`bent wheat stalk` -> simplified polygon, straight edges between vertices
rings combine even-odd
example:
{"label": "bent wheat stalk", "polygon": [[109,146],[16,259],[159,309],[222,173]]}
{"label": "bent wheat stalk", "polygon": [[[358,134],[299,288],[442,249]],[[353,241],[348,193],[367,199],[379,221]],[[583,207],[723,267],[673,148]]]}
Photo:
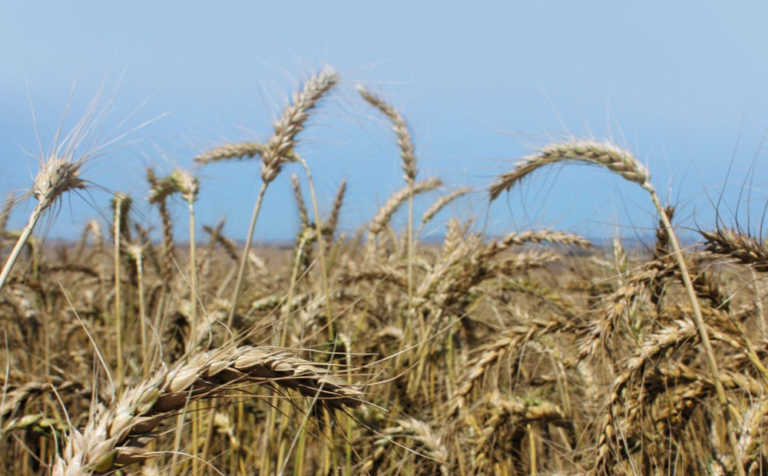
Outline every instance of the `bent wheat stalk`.
{"label": "bent wheat stalk", "polygon": [[629,181],[637,183],[644,187],[650,184],[650,172],[630,153],[610,143],[603,143],[587,140],[554,144],[546,146],[540,149],[539,153],[524,157],[512,171],[501,174],[489,189],[491,201],[495,200],[503,191],[507,190],[532,172],[543,166],[565,161],[574,161],[603,166],[617,173]]}
{"label": "bent wheat stalk", "polygon": [[408,196],[408,211],[407,250],[408,258],[407,263],[409,309],[413,307],[413,263],[414,245],[413,241],[414,233],[414,198],[415,192],[412,191],[418,170],[414,147],[409,128],[403,116],[390,104],[380,97],[366,90],[363,86],[359,84],[358,91],[364,100],[377,109],[389,119],[393,127],[401,153],[403,171],[407,186],[411,191]]}
{"label": "bent wheat stalk", "polygon": [[737,472],[741,476],[745,474],[735,435],[730,425],[730,409],[708,333],[679,242],[655,190],[650,181],[650,173],[646,167],[628,151],[622,149],[612,144],[588,140],[583,140],[555,144],[544,147],[537,153],[523,158],[512,171],[501,174],[489,188],[490,200],[494,200],[503,192],[536,170],[547,165],[565,161],[576,161],[603,166],[620,175],[627,180],[638,184],[648,192],[670,239],[673,254],[680,270],[686,292],[693,308],[694,321],[704,349],[709,368],[715,387],[717,396],[726,425],[728,438]]}
{"label": "bent wheat stalk", "polygon": [[94,413],[82,431],[73,430],[68,438],[64,449],[53,469],[53,476],[74,476],[114,470],[122,466],[147,459],[157,453],[134,445],[153,433],[160,423],[188,407],[188,401],[225,395],[246,383],[271,385],[293,390],[316,399],[318,404],[330,410],[358,406],[361,402],[362,393],[357,387],[337,382],[326,369],[281,350],[248,346],[228,347],[194,355],[188,360],[154,373],[152,377],[128,390],[108,408],[101,408]]}

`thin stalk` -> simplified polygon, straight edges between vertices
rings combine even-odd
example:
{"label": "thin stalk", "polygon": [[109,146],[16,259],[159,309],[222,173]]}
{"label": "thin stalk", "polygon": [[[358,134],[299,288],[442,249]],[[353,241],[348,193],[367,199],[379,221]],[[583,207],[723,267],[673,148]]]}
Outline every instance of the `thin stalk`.
{"label": "thin stalk", "polygon": [[[285,405],[281,401],[280,412],[282,415],[281,421],[277,435],[275,439],[278,447],[275,460],[278,462],[278,467],[284,466],[282,462],[285,461],[285,465],[287,465],[287,456],[284,460],[284,456],[286,449],[286,443],[283,436],[287,427],[288,422],[285,411],[286,411]],[[299,456],[303,458],[303,455]]]}
{"label": "thin stalk", "polygon": [[[195,224],[194,201],[189,199],[188,203],[189,213],[189,261],[191,308],[190,317],[191,325],[190,327],[191,337],[188,341],[189,351],[192,351],[191,346],[197,341],[197,328],[198,324],[197,313],[197,281],[196,258],[195,231]],[[192,419],[193,427],[193,441],[196,446],[199,438],[201,422],[200,407],[200,402],[195,402],[193,409],[195,413]],[[198,476],[200,473],[199,458],[193,458],[192,463],[192,472],[193,476]]]}
{"label": "thin stalk", "polygon": [[530,476],[537,476],[537,460],[536,455],[535,434],[532,426],[529,422],[526,426],[529,438],[529,455],[530,463],[529,472]]}
{"label": "thin stalk", "polygon": [[181,449],[181,440],[183,431],[183,427],[186,411],[186,406],[183,411],[180,412],[176,419],[176,425],[174,435],[174,444],[173,448],[171,464],[169,474],[173,475],[177,474],[176,472],[177,458],[180,453],[181,455],[180,447]]}
{"label": "thin stalk", "polygon": [[262,181],[257,200],[254,206],[247,236],[240,262],[232,300],[230,312],[228,318],[227,325],[231,330],[233,323],[237,304],[248,258],[251,244],[256,223],[257,222],[260,210],[269,182]]}
{"label": "thin stalk", "polygon": [[142,364],[142,376],[146,379],[149,368],[148,356],[147,352],[146,327],[145,321],[146,319],[146,315],[143,284],[143,253],[140,252],[136,254],[137,286],[140,326],[141,342]]}
{"label": "thin stalk", "polygon": [[113,232],[114,240],[114,251],[113,256],[114,262],[115,310],[115,318],[117,365],[117,378],[116,380],[118,389],[122,386],[123,374],[122,325],[121,293],[120,272],[120,244],[121,230],[122,208],[118,203],[114,208]]}
{"label": "thin stalk", "polygon": [[[200,414],[198,413],[199,409],[199,402],[193,402],[192,410],[194,414],[191,419],[192,421],[192,435],[193,453],[196,455],[199,441],[199,436]],[[200,468],[198,458],[194,457],[196,458],[192,458],[192,472],[193,476],[198,476]]]}
{"label": "thin stalk", "polygon": [[202,457],[202,461],[209,461],[210,454],[211,448],[211,443],[214,437],[214,422],[217,406],[216,398],[212,401],[209,412],[209,416],[206,428],[206,435],[204,439],[204,443]]}
{"label": "thin stalk", "polygon": [[[270,474],[270,466],[273,453],[270,443],[276,432],[272,431],[263,432],[262,438],[261,455],[260,469],[264,471],[264,474]],[[278,395],[273,393],[270,405],[270,410],[267,414],[265,422],[265,428],[275,428],[276,423],[276,417],[279,407],[279,402]],[[244,419],[239,413],[238,426],[240,428]]]}
{"label": "thin stalk", "polygon": [[301,476],[306,473],[304,473],[303,465],[304,463],[305,449],[306,438],[307,434],[306,431],[302,431],[299,439],[298,446],[294,459],[294,476]]}
{"label": "thin stalk", "polygon": [[[301,240],[296,247],[296,256],[292,268],[292,272],[290,280],[286,303],[287,309],[290,314],[290,311],[298,279],[299,265],[302,253],[303,253],[307,242],[307,240]],[[278,345],[280,346],[284,346],[287,338],[287,334],[288,326],[284,321],[281,326],[281,330]]]}
{"label": "thin stalk", "polygon": [[720,376],[714,352],[710,342],[709,336],[684,258],[678,240],[670,222],[660,202],[655,190],[649,182],[642,186],[648,191],[666,229],[672,245],[674,255],[681,273],[685,289],[693,308],[694,314],[694,319],[700,338],[705,349],[706,356],[725,423],[726,432],[733,456],[737,474],[741,476],[745,476],[745,473],[737,440],[729,423],[731,419],[730,408]]}
{"label": "thin stalk", "polygon": [[[352,471],[352,462],[353,450],[352,445],[353,437],[352,439],[353,427],[353,418],[349,415],[345,415],[346,424],[345,431],[346,429],[345,448],[345,470],[344,474],[348,476],[353,474]],[[352,385],[352,376],[349,370],[352,368],[351,347],[348,341],[345,344],[346,369],[347,367],[346,378],[347,385]]]}
{"label": "thin stalk", "polygon": [[40,217],[46,208],[42,202],[38,202],[35,206],[29,218],[27,223],[16,242],[0,273],[0,289],[1,291],[21,251]]}
{"label": "thin stalk", "polygon": [[[229,467],[229,474],[236,474],[238,461],[241,458],[236,458],[236,454],[235,450],[230,452]],[[245,419],[244,412],[244,403],[243,399],[238,399],[237,404],[237,409],[236,411],[237,415],[236,419],[238,423],[242,423]],[[234,427],[234,434],[239,438],[240,436],[238,430],[245,427],[239,424]]]}
{"label": "thin stalk", "polygon": [[307,178],[315,219],[319,259],[320,262],[322,287],[325,296],[326,314],[327,312],[329,340],[333,340],[334,335],[332,306],[331,304],[327,266],[325,255],[325,248],[322,243],[322,227],[321,218],[319,214],[319,209],[314,186],[311,171],[306,162],[303,158],[296,156],[298,161],[304,168]]}
{"label": "thin stalk", "polygon": [[414,243],[414,203],[413,180],[409,180],[408,185],[410,189],[409,193],[408,226],[407,237],[408,243],[407,258],[408,305],[409,311],[413,312],[413,265]]}
{"label": "thin stalk", "polygon": [[[285,467],[287,466],[287,462],[291,455],[299,439],[305,432],[307,424],[312,413],[312,409],[317,402],[319,395],[323,388],[324,384],[321,384],[319,390],[315,395],[303,417],[297,434],[295,436],[288,450],[282,466],[277,473],[280,476],[284,475]],[[327,411],[324,410],[324,416],[328,415]]]}
{"label": "thin stalk", "polygon": [[[313,409],[317,402],[318,398],[324,387],[324,383],[319,386],[318,392],[314,396],[305,414],[299,427],[298,433],[294,437],[282,464],[280,463],[281,459],[278,459],[278,468],[279,466],[278,476],[283,476],[288,461],[299,439],[303,439],[305,436],[307,424]],[[329,413],[325,408],[323,412],[326,422],[326,429],[330,431],[330,421],[328,421]],[[303,452],[296,454],[296,458],[300,458],[302,462],[304,458]],[[335,354],[336,347],[334,339],[334,344],[331,355]],[[331,435],[329,435],[328,440],[333,443]],[[330,472],[326,469],[322,474],[327,474]],[[300,449],[304,451],[303,442]]]}
{"label": "thin stalk", "polygon": [[197,302],[198,298],[197,293],[198,286],[197,281],[196,250],[195,235],[195,220],[194,201],[188,201],[189,215],[189,251],[190,255],[189,259],[190,285],[191,307],[191,334],[193,337],[190,342],[197,338],[197,328],[198,324],[197,313]]}

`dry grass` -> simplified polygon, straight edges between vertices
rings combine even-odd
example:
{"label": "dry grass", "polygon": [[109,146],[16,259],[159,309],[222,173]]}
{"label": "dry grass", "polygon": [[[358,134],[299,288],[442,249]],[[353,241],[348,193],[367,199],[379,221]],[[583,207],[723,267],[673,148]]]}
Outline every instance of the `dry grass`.
{"label": "dry grass", "polygon": [[[393,123],[407,182],[351,240],[339,229],[347,183],[342,181],[329,210],[320,215],[309,165],[293,148],[310,114],[339,79],[327,70],[309,78],[287,106],[266,143],[227,144],[196,157],[203,164],[240,157],[261,157],[262,195],[281,169],[296,161],[306,176],[311,210],[295,178],[297,236],[293,250],[243,248],[225,234],[224,223],[201,227],[210,237],[197,244],[195,226],[182,238],[190,248],[176,246],[171,217],[181,213],[169,196],[179,193],[193,220],[200,184],[194,176],[178,170],[163,178],[148,169],[148,199],[160,213],[162,241],[154,242],[129,207],[131,197],[115,195],[113,223],[90,220],[77,244],[45,246],[29,231],[6,229],[16,199],[10,198],[0,210],[2,250],[17,249],[0,292],[0,325],[4,347],[0,361],[0,473],[9,474],[396,474],[762,474],[768,472],[768,379],[764,308],[765,244],[755,237],[725,228],[702,232],[703,242],[682,252],[670,224],[674,209],[661,207],[655,243],[647,257],[615,240],[611,249],[597,248],[580,235],[550,230],[521,230],[493,240],[473,230],[471,221],[446,220],[444,240],[439,246],[418,241],[419,232],[393,230],[392,217],[414,194],[433,193],[440,179],[417,180],[415,146],[403,116],[382,99],[361,89],[362,96]],[[542,166],[572,160],[600,165],[641,186],[657,201],[648,170],[629,152],[603,142],[577,141],[544,147],[490,186],[492,199]],[[39,204],[52,204],[61,194],[86,184],[75,161],[44,163],[32,189]],[[463,188],[438,198],[421,212],[420,226],[440,227],[435,215],[470,192]]]}

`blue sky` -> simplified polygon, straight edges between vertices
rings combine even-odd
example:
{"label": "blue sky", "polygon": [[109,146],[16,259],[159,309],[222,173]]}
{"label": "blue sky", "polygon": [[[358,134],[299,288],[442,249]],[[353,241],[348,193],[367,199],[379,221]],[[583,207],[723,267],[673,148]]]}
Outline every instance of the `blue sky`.
{"label": "blue sky", "polygon": [[[764,2],[474,2],[228,2],[96,2],[28,2],[5,0],[0,8],[0,193],[28,190],[37,167],[38,144],[32,124],[36,123],[43,146],[48,149],[60,124],[66,132],[82,116],[88,102],[102,90],[98,105],[106,111],[84,148],[128,134],[86,165],[85,176],[93,185],[88,192],[66,198],[58,212],[40,231],[50,236],[73,237],[90,217],[108,217],[108,192],[125,191],[135,196],[138,220],[157,222],[154,211],[146,204],[145,166],[154,165],[161,174],[192,165],[190,157],[222,142],[268,139],[273,121],[302,80],[328,63],[342,75],[342,84],[309,121],[298,148],[312,167],[322,208],[328,208],[340,179],[350,181],[341,225],[350,231],[363,224],[402,182],[398,152],[389,125],[359,100],[353,87],[360,82],[389,99],[407,118],[413,131],[422,179],[437,174],[451,187],[471,185],[480,190],[444,214],[425,233],[438,235],[448,215],[471,218],[492,234],[544,226],[598,236],[645,234],[655,221],[651,204],[640,188],[594,168],[571,166],[543,171],[489,207],[484,187],[533,147],[573,136],[612,140],[633,151],[649,167],[662,198],[679,205],[681,225],[712,227],[715,202],[723,190],[722,212],[727,216],[750,205],[756,218],[765,202],[765,153],[760,146],[768,127],[768,32],[764,26],[768,5]],[[199,222],[211,224],[226,216],[228,236],[243,238],[260,179],[257,163],[232,163],[198,170],[203,184],[198,210]],[[289,167],[269,191],[256,233],[259,240],[291,239],[298,225],[287,177],[300,169]],[[179,199],[173,206],[180,236],[185,228],[185,208]],[[31,204],[27,201],[13,215],[13,226],[21,225]]]}

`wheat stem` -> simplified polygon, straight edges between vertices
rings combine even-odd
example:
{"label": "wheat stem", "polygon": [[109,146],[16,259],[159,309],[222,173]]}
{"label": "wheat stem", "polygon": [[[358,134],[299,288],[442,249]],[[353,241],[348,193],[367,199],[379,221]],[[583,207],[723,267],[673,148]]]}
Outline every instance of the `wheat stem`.
{"label": "wheat stem", "polygon": [[136,244],[131,244],[126,247],[129,254],[134,259],[137,279],[137,287],[139,315],[142,363],[141,367],[142,371],[142,377],[146,378],[149,370],[148,361],[148,353],[146,333],[146,308],[144,296],[144,278],[143,273],[144,269],[143,262],[144,247]]}
{"label": "wheat stem", "polygon": [[704,322],[699,303],[676,235],[653,186],[648,182],[642,187],[648,191],[666,229],[672,245],[673,253],[680,270],[686,292],[693,308],[695,323],[704,348],[708,364],[725,424],[727,436],[733,455],[737,474],[741,476],[745,476],[744,468],[736,437],[730,424],[731,418],[731,411],[723,384],[721,380],[716,358],[710,342],[708,331]]}
{"label": "wheat stem", "polygon": [[120,257],[121,237],[123,213],[125,210],[124,204],[128,197],[119,193],[115,195],[113,202],[114,211],[113,226],[113,235],[114,251],[113,249],[115,303],[114,312],[116,338],[117,378],[116,382],[118,390],[122,386],[123,374],[123,354],[122,331],[122,310],[121,287],[120,271],[121,267]]}
{"label": "wheat stem", "polygon": [[650,180],[650,172],[629,152],[609,143],[601,143],[593,141],[572,141],[570,142],[550,145],[541,149],[539,153],[525,157],[514,169],[499,176],[489,189],[490,199],[494,200],[502,192],[508,189],[531,173],[543,166],[564,161],[579,161],[606,167],[629,181],[635,182],[648,192],[670,239],[677,264],[680,270],[686,292],[694,310],[694,321],[702,343],[725,423],[729,443],[733,454],[738,476],[744,476],[744,470],[733,429],[729,424],[730,418],[730,411],[707,329],[704,323],[701,311],[679,243],[665,211]]}
{"label": "wheat stem", "polygon": [[137,285],[140,326],[142,361],[142,374],[145,378],[149,369],[148,353],[146,333],[146,314],[144,294],[143,273],[143,254],[139,253],[136,257],[137,279]]}
{"label": "wheat stem", "polygon": [[45,209],[41,203],[38,203],[33,210],[26,225],[20,234],[0,273],[0,289],[1,291],[20,253],[27,241],[37,222]]}
{"label": "wheat stem", "polygon": [[322,241],[322,234],[323,226],[319,212],[319,208],[312,176],[310,168],[303,158],[297,156],[298,162],[301,164],[305,171],[310,192],[310,196],[315,217],[315,225],[317,237],[317,244],[322,280],[322,288],[323,290],[328,322],[328,330],[329,340],[333,340],[334,335],[333,314],[329,285],[329,281],[326,258],[325,257],[325,247]]}
{"label": "wheat stem", "polygon": [[227,325],[231,330],[234,320],[234,316],[241,289],[254,232],[255,227],[263,201],[269,182],[262,181],[256,202],[253,209],[251,219],[247,236],[243,251],[241,255],[237,276],[231,302],[231,306],[227,321]]}

